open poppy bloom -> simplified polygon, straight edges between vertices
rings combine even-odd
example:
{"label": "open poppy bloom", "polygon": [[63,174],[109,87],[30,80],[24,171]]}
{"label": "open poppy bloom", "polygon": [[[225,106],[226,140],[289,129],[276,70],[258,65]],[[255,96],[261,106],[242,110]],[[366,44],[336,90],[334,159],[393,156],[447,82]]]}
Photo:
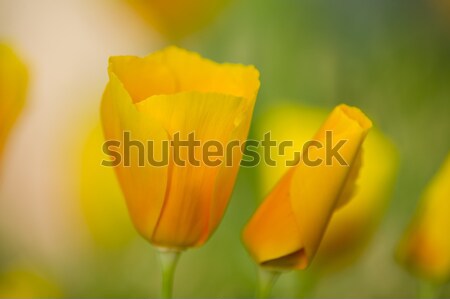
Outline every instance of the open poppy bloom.
{"label": "open poppy bloom", "polygon": [[[345,204],[352,195],[361,162],[361,146],[372,124],[370,120],[358,109],[344,105],[340,105],[334,109],[312,140],[315,146],[310,146],[305,149],[302,156],[307,156],[309,161],[322,161],[312,166],[304,162],[300,162],[286,171],[250,220],[243,232],[243,240],[248,250],[257,263],[262,267],[275,270],[304,269],[309,265],[316,252],[329,221],[335,209]],[[335,161],[329,161],[329,149],[344,141],[339,151],[341,156],[346,163]],[[331,134],[332,139],[326,138]]]}
{"label": "open poppy bloom", "polygon": [[[233,140],[246,141],[259,84],[259,73],[254,67],[234,64],[219,64],[202,58],[198,55],[175,47],[170,47],[143,58],[127,56],[110,58],[109,67],[109,82],[104,93],[101,110],[103,127],[106,140],[117,140],[120,144],[117,149],[121,156],[129,160],[129,165],[119,164],[115,169],[133,223],[140,234],[156,246],[178,250],[201,245],[206,241],[218,225],[223,215],[232,191],[242,155],[240,148],[233,148],[232,152],[224,153],[227,157],[232,154],[233,164],[227,167],[224,163],[214,166],[206,165],[201,152],[197,147],[193,154],[199,162],[198,166],[187,163],[184,167],[174,161],[175,153],[171,149],[168,154],[168,163],[157,167],[149,164],[141,167],[140,162],[142,157],[133,148],[129,153],[124,145],[124,132],[129,132],[133,140],[145,145],[152,141],[152,156],[159,161],[167,154],[164,150],[164,141],[172,141],[176,134],[181,139],[186,141],[191,133],[195,133],[195,139],[202,143],[208,140],[214,140],[224,145]],[[186,159],[189,155],[188,150],[180,150],[179,156]]]}
{"label": "open poppy bloom", "polygon": [[13,51],[12,49],[5,45],[0,44],[0,158],[3,151],[6,140],[12,127],[16,121],[25,103],[26,90],[28,81],[28,74],[25,66]]}
{"label": "open poppy bloom", "polygon": [[441,169],[436,175],[425,191],[416,215],[398,249],[398,258],[404,265],[414,273],[424,278],[437,283],[447,282],[450,277],[450,240],[448,231],[450,227],[450,155],[448,155]]}

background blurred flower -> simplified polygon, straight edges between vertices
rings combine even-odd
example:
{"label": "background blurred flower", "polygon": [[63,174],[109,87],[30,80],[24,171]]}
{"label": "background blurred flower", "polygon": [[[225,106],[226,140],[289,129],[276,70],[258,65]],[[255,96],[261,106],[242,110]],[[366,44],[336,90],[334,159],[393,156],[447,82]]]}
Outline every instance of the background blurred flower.
{"label": "background blurred flower", "polygon": [[90,132],[83,148],[81,164],[80,191],[80,197],[82,213],[87,224],[93,240],[96,245],[104,249],[122,248],[136,237],[130,221],[119,185],[112,169],[101,165],[101,161],[107,158],[102,149],[104,138],[100,123]]}
{"label": "background blurred flower", "polygon": [[[160,161],[162,153],[162,141],[171,139],[176,132],[180,132],[180,140],[187,140],[187,135],[194,132],[198,141],[215,140],[224,145],[229,141],[236,139],[244,142],[247,135],[259,85],[258,74],[255,68],[238,65],[226,64],[220,65],[208,60],[202,59],[199,55],[171,47],[143,58],[131,57],[114,57],[110,59],[109,71],[110,79],[103,98],[102,107],[102,119],[106,140],[122,140],[119,150],[123,158],[123,131],[132,132],[132,138],[146,144],[148,140],[152,140],[155,159]],[[209,237],[220,222],[230,197],[239,166],[241,156],[240,149],[236,147],[232,167],[206,167],[199,151],[195,152],[196,158],[201,164],[199,168],[188,164],[182,168],[169,161],[169,166],[155,167],[149,166],[139,168],[137,151],[132,151],[130,155],[131,167],[126,167],[122,164],[115,168],[133,223],[142,236],[157,246],[169,248],[182,249],[203,244]],[[181,150],[180,156],[187,158],[187,152]]]}
{"label": "background blurred flower", "polygon": [[422,198],[415,217],[399,246],[398,255],[400,262],[413,272],[421,277],[434,282],[441,283],[447,281],[450,277],[450,240],[449,236],[450,220],[450,153],[446,158],[442,167],[433,179],[425,191]]}
{"label": "background blurred flower", "polygon": [[[312,271],[337,270],[358,258],[364,251],[375,231],[380,221],[390,195],[397,171],[398,161],[397,153],[392,143],[378,130],[373,128],[363,144],[363,160],[356,185],[356,191],[350,202],[334,212],[323,238],[312,268]],[[287,168],[285,162],[294,150],[298,151],[326,118],[326,109],[291,104],[279,105],[262,115],[255,124],[258,135],[262,136],[266,132],[270,130],[275,140],[292,140],[295,146],[291,149],[287,156],[272,151],[272,156],[277,163],[277,167],[270,167],[263,163],[259,165],[260,185],[263,193],[268,192],[276,183]],[[384,163],[379,163],[381,158]]]}
{"label": "background blurred flower", "polygon": [[198,30],[213,20],[216,16],[230,0],[127,0],[136,8],[155,29],[171,40],[178,40]]}
{"label": "background blurred flower", "polygon": [[[326,152],[325,147],[316,150],[308,149],[310,160],[324,159],[319,166],[311,167],[302,162],[287,170],[258,209],[245,228],[243,236],[244,243],[257,263],[264,267],[276,269],[304,269],[309,265],[317,250],[330,218],[335,208],[345,203],[351,195],[360,165],[360,148],[371,125],[371,121],[358,109],[344,105],[336,107],[321,127],[312,140],[317,140],[324,144],[326,131],[331,131],[333,135],[333,145],[342,140],[348,140],[341,148],[341,155],[351,167],[343,166],[334,161],[332,165],[325,165]],[[287,141],[294,137],[285,136]],[[294,127],[299,131],[303,127]]]}
{"label": "background blurred flower", "polygon": [[0,43],[0,160],[4,147],[5,143],[11,129],[19,115],[24,105],[28,78],[27,70],[24,64],[9,46]]}
{"label": "background blurred flower", "polygon": [[59,298],[63,297],[63,293],[57,284],[52,280],[35,271],[32,267],[21,265],[16,265],[8,268],[3,272],[0,273],[0,298]]}

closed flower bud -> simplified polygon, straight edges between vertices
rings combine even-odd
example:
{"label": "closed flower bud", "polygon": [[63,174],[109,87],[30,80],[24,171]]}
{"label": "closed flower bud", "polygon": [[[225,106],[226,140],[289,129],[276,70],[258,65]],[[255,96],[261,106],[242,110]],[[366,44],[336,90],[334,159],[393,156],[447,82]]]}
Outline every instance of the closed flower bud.
{"label": "closed flower bud", "polygon": [[[310,264],[318,249],[321,240],[333,213],[336,208],[345,204],[352,195],[361,162],[361,146],[372,123],[358,108],[341,105],[335,108],[312,139],[315,145],[307,148],[303,151],[303,157],[308,156],[308,161],[322,161],[314,166],[308,164],[304,159],[294,166],[287,170],[257,210],[245,228],[243,235],[243,240],[250,253],[257,263],[262,267],[276,270],[305,269]],[[341,142],[345,142],[340,149],[340,154],[347,166],[337,161],[330,162],[328,158],[330,146],[334,146]],[[332,140],[326,139],[331,132]]]}

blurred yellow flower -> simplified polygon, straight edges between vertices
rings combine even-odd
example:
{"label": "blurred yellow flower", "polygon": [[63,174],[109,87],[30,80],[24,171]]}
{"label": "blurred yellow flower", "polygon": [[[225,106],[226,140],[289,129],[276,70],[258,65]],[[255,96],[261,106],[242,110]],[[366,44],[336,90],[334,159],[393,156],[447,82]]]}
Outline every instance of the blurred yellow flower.
{"label": "blurred yellow flower", "polygon": [[[359,257],[372,237],[386,205],[397,173],[398,159],[396,150],[390,141],[378,130],[374,127],[364,142],[362,164],[356,184],[356,191],[349,203],[334,212],[319,247],[312,269],[320,271],[328,270],[335,270],[347,265]],[[301,145],[305,143],[327,117],[325,109],[289,104],[285,104],[271,109],[269,113],[264,114],[256,124],[256,128],[258,136],[270,130],[274,140],[292,140],[296,146],[289,151],[286,156],[273,151],[272,156],[277,163],[277,167],[270,167],[264,164],[260,164],[259,170],[262,192],[267,193],[276,183],[287,169],[285,163],[294,150],[299,150]],[[384,163],[378,163],[381,156]]]}
{"label": "blurred yellow flower", "polygon": [[34,269],[27,266],[15,265],[10,267],[5,271],[0,273],[0,298],[59,298],[63,297],[62,291],[54,281],[47,278],[36,272]]}
{"label": "blurred yellow flower", "polygon": [[104,138],[100,124],[98,124],[89,134],[83,148],[81,164],[80,191],[80,200],[82,212],[90,233],[95,244],[101,248],[106,249],[110,249],[121,248],[134,239],[135,235],[127,213],[127,209],[123,200],[121,191],[113,170],[100,164],[100,161],[105,158],[105,154],[101,151]]}
{"label": "blurred yellow flower", "polygon": [[[172,46],[143,58],[133,57],[111,57],[109,65],[109,81],[103,97],[101,110],[103,127],[106,139],[122,141],[117,149],[123,155],[123,131],[129,131],[134,139],[146,144],[149,139],[154,143],[154,156],[161,159],[163,141],[171,140],[175,133],[179,134],[181,139],[187,140],[190,133],[194,132],[198,141],[215,140],[225,145],[230,140],[244,141],[247,136],[257,92],[259,88],[259,73],[254,67],[230,64],[218,64],[202,58],[196,54]],[[222,164],[216,167],[206,166],[201,158],[199,166],[187,165],[183,167],[174,163],[172,151],[168,166],[155,167],[151,166],[139,167],[137,151],[130,152],[130,167],[124,167],[123,163],[115,168],[133,224],[141,235],[157,246],[179,250],[203,244],[217,227],[223,215],[232,191],[242,155],[240,148],[234,148],[232,156],[234,160],[232,167],[226,167]],[[189,154],[184,152],[180,153],[185,157]],[[194,152],[197,157],[200,153]]]}
{"label": "blurred yellow flower", "polygon": [[128,0],[146,20],[158,31],[166,37],[172,40],[178,40],[200,29],[212,21],[216,16],[226,5],[231,0]]}
{"label": "blurred yellow flower", "polygon": [[398,253],[399,261],[414,273],[426,279],[439,283],[447,281],[450,277],[450,239],[449,235],[450,221],[450,153],[446,159],[442,167],[426,189],[418,209],[417,213],[399,246]]}
{"label": "blurred yellow flower", "polygon": [[[316,166],[309,166],[302,162],[291,168],[285,173],[260,206],[244,229],[243,238],[245,245],[257,263],[263,267],[276,270],[291,269],[304,269],[309,265],[316,252],[334,209],[346,203],[353,192],[355,182],[361,162],[361,153],[360,149],[368,131],[372,126],[371,122],[359,109],[343,105],[336,107],[321,127],[312,140],[318,141],[323,147],[311,147],[303,152],[304,156],[308,154],[310,160],[322,159],[322,163]],[[327,131],[331,133],[333,138],[332,147],[346,139],[345,143],[341,148],[340,154],[348,164],[347,167],[335,161],[331,164],[325,163],[327,155],[327,148],[324,144],[326,139]]]}
{"label": "blurred yellow flower", "polygon": [[11,48],[4,44],[0,44],[0,158],[4,149],[4,145],[12,127],[17,119],[24,105],[25,101],[26,90],[28,79],[27,71],[25,66]]}

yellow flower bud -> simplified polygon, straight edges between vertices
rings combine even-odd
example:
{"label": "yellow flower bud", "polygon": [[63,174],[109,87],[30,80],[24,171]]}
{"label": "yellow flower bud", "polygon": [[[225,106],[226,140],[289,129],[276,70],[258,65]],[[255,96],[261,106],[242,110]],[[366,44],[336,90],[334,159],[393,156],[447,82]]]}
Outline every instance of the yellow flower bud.
{"label": "yellow flower bud", "polygon": [[[258,264],[264,267],[280,270],[287,269],[303,269],[308,266],[316,253],[320,242],[333,212],[337,207],[346,203],[353,192],[354,184],[361,162],[361,146],[372,123],[359,109],[343,105],[337,106],[323,124],[312,140],[319,142],[322,146],[306,148],[303,152],[303,157],[307,156],[310,161],[321,159],[321,163],[314,166],[309,165],[304,160],[287,170],[260,206],[245,228],[243,235],[243,240],[247,248]],[[334,146],[343,141],[345,141],[339,153],[348,165],[341,164],[336,161],[328,164],[329,145]],[[328,145],[326,137],[330,132],[332,137],[332,143]]]}
{"label": "yellow flower bud", "polygon": [[[356,183],[356,189],[350,202],[334,212],[322,240],[312,268],[319,271],[333,271],[345,266],[357,259],[367,246],[376,229],[388,200],[397,172],[398,161],[397,152],[391,142],[377,129],[373,128],[364,142],[363,149],[362,163]],[[293,150],[297,150],[313,135],[315,131],[326,118],[326,110],[321,108],[308,107],[292,104],[286,104],[272,109],[255,124],[259,136],[270,130],[274,140],[290,140],[294,141],[294,147],[287,150],[285,155],[276,152],[272,152],[274,159],[277,163],[277,167],[269,167],[264,164],[260,164],[259,171],[262,192],[267,193],[275,184],[286,170],[285,161],[291,157]],[[378,163],[381,156],[384,163]]]}
{"label": "yellow flower bud", "polygon": [[421,200],[417,213],[399,246],[398,253],[399,261],[414,273],[426,279],[439,283],[447,281],[450,277],[450,241],[448,229],[450,228],[450,155],[448,155],[440,170],[433,179],[425,191]]}

